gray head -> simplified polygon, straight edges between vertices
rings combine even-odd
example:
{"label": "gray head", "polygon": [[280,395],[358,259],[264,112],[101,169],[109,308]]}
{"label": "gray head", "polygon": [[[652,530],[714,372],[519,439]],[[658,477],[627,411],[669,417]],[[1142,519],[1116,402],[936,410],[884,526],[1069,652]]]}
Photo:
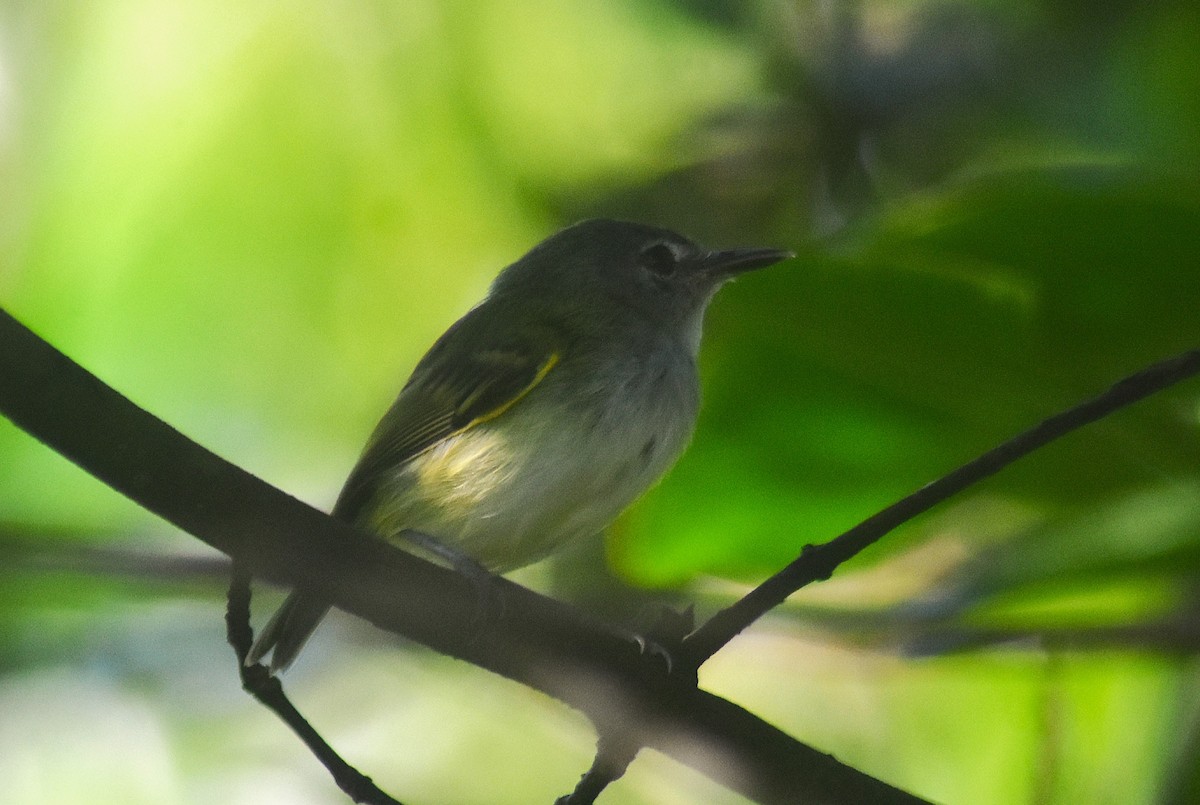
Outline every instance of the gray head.
{"label": "gray head", "polygon": [[698,331],[704,310],[718,288],[734,276],[787,259],[792,253],[775,249],[737,249],[713,252],[672,231],[642,224],[604,219],[593,219],[577,223],[547,238],[499,275],[492,286],[492,296],[508,296],[563,307],[577,313],[619,323],[643,323],[656,328],[667,328],[689,337]]}

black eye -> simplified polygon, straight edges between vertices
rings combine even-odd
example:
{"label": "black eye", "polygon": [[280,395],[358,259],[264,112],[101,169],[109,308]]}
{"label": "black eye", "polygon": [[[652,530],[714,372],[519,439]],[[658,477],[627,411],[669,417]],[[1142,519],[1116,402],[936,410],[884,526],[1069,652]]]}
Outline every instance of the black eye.
{"label": "black eye", "polygon": [[675,254],[665,243],[656,243],[643,249],[639,255],[639,261],[643,268],[655,275],[661,277],[667,277],[674,273],[677,267],[677,259]]}

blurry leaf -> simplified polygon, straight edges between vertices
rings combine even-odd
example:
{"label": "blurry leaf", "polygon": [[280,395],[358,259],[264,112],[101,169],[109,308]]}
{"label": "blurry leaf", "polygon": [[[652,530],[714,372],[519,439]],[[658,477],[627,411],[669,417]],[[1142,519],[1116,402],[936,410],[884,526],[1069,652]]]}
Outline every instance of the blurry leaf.
{"label": "blurry leaf", "polygon": [[[1182,581],[1200,576],[1200,483],[1180,483],[1133,491],[1095,509],[1055,519],[1012,540],[990,548],[954,577],[943,580],[947,590],[940,595],[953,595],[956,607],[971,607],[990,596],[1013,593],[1029,587],[1068,596],[1081,585],[1104,590],[1106,581],[1143,581],[1152,584],[1165,577]],[[1111,590],[1099,596],[1111,600]]]}
{"label": "blurry leaf", "polygon": [[517,179],[534,187],[570,193],[593,193],[588,184],[618,176],[623,184],[633,184],[696,158],[695,149],[680,149],[676,136],[704,114],[757,95],[759,58],[750,49],[710,27],[698,24],[667,4],[588,0],[567,4],[541,0],[529,0],[518,5],[494,2],[468,5],[456,22],[462,26],[473,84],[465,89],[491,145]]}
{"label": "blurry leaf", "polygon": [[[1074,169],[1013,172],[985,177],[897,206],[852,241],[748,279],[717,299],[706,342],[706,405],[694,445],[668,481],[633,515],[626,537],[613,549],[624,571],[645,582],[677,580],[698,572],[757,576],[790,560],[806,542],[825,541],[884,505],[1053,413],[1081,401],[1141,366],[1200,344],[1196,302],[1200,297],[1200,197],[1189,186],[1120,169]],[[1196,411],[1200,392],[1193,382],[1158,396],[1057,443],[988,482],[988,490],[1055,511],[1085,510],[1163,477],[1193,473],[1200,461]],[[869,554],[876,558],[904,544],[891,538]]]}

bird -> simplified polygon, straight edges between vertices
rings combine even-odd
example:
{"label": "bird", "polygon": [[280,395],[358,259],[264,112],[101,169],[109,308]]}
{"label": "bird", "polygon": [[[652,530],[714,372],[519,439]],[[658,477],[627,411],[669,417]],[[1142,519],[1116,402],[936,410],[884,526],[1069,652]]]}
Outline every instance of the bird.
{"label": "bird", "polygon": [[[701,401],[697,362],[705,311],[718,289],[736,276],[793,257],[791,252],[766,247],[712,251],[671,230],[627,221],[591,218],[556,232],[498,274],[483,300],[447,329],[422,358],[374,430],[336,500],[331,514],[381,537],[457,566],[501,574],[538,561],[574,540],[596,536],[673,465],[691,439]],[[270,654],[271,674],[288,669],[331,605],[307,589],[295,589],[269,621],[245,658],[249,666]]]}

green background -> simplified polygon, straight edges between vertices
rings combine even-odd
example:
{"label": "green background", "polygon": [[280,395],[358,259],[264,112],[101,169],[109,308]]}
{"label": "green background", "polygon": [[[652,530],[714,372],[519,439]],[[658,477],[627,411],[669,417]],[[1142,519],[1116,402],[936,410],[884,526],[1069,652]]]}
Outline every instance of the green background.
{"label": "green background", "polygon": [[[1002,440],[1151,362],[1200,344],[1200,15],[1191,1],[1094,5],[1063,0],[995,0],[973,3],[672,0],[388,1],[0,0],[0,304],[120,391],[216,452],[303,499],[327,508],[371,428],[427,345],[482,295],[495,272],[555,229],[585,216],[627,217],[677,228],[708,244],[792,247],[799,258],[724,289],[710,311],[702,361],[706,401],[693,445],[674,471],[612,528],[605,547],[517,573],[534,587],[618,611],[603,564],[644,597],[696,601],[703,617],[794,557]],[[943,803],[1185,803],[1200,800],[1200,384],[1191,381],[1062,440],[891,536],[736,641],[703,669],[702,683],[854,766]],[[331,803],[345,801],[296,740],[240,692],[222,632],[222,569],[216,558],[0,420],[0,801],[8,803]],[[524,689],[334,616],[287,679],[298,705],[349,759],[405,803],[549,802],[569,790],[590,761],[593,736],[580,716]],[[694,772],[647,752],[602,803],[743,802]]]}

